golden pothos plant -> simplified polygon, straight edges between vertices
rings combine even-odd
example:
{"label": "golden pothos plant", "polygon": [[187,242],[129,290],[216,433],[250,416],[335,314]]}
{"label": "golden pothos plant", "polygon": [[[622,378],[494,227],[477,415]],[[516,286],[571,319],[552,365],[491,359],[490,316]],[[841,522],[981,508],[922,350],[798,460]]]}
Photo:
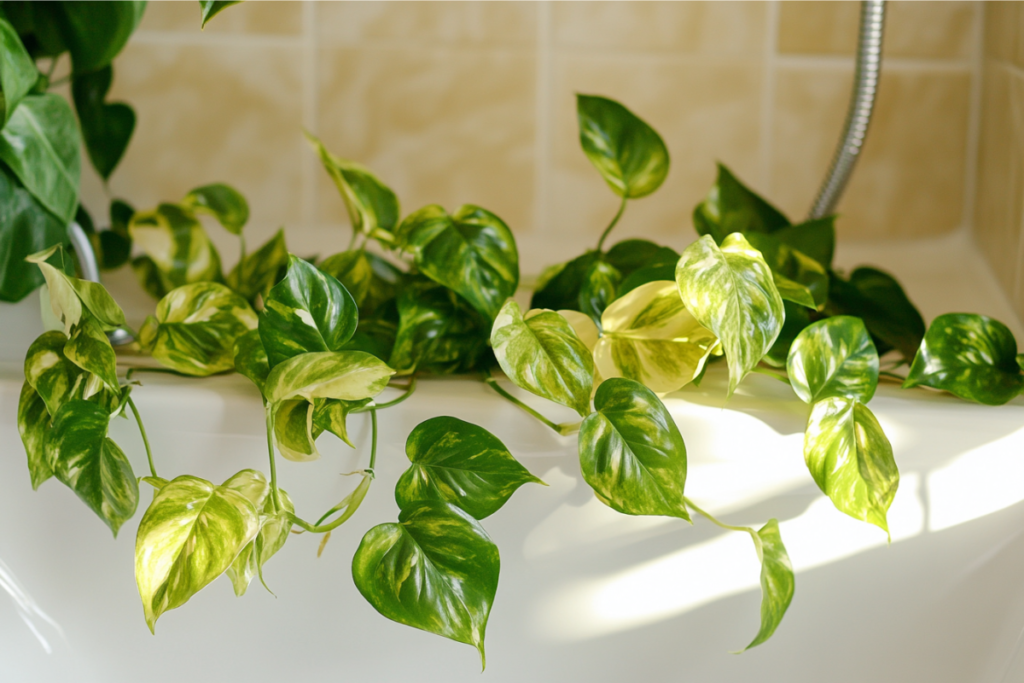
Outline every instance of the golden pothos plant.
{"label": "golden pothos plant", "polygon": [[[600,502],[624,514],[669,516],[691,524],[695,513],[726,529],[748,533],[761,564],[761,624],[747,648],[770,639],[794,597],[795,577],[775,518],[757,529],[725,525],[693,503],[686,488],[687,450],[662,397],[700,382],[710,364],[725,363],[730,395],[749,372],[767,373],[789,384],[810,407],[803,452],[810,476],[840,511],[888,532],[887,514],[900,480],[892,447],[868,406],[881,377],[937,389],[988,405],[1008,402],[1024,388],[1016,342],[1004,324],[973,313],[941,315],[928,327],[892,276],[870,267],[843,274],[833,267],[834,217],[795,224],[720,165],[716,182],[692,215],[699,238],[682,252],[638,238],[604,246],[628,204],[658,190],[670,169],[668,147],[650,126],[617,102],[599,96],[577,96],[581,148],[622,203],[591,251],[543,271],[526,312],[511,298],[519,286],[519,259],[513,232],[497,215],[479,206],[425,206],[403,216],[396,194],[363,165],[334,156],[312,134],[307,136],[348,208],[353,232],[349,249],[322,259],[302,259],[288,252],[283,231],[250,253],[243,238],[249,212],[244,196],[222,183],[198,187],[177,202],[125,214],[122,231],[138,253],[131,263],[144,289],[160,301],[137,333],[138,347],[170,372],[196,378],[235,370],[253,382],[265,408],[269,475],[247,468],[218,484],[193,475],[162,479],[132,396],[134,369],[122,376],[106,333],[126,325],[122,311],[101,285],[79,279],[60,245],[28,256],[46,282],[54,326],[29,347],[17,420],[34,489],[53,477],[73,490],[114,533],[138,510],[140,481],[154,488],[136,535],[135,574],[148,627],[224,573],[241,596],[295,530],[324,535],[351,519],[375,480],[377,413],[408,398],[420,377],[471,373],[559,434],[576,434],[581,475]],[[395,485],[400,517],[369,528],[353,555],[352,576],[357,589],[384,617],[475,646],[483,659],[485,632],[498,584],[500,553],[482,525],[523,485],[540,483],[492,433],[455,417],[437,416],[413,428],[406,445],[409,467]],[[316,442],[327,431],[349,444],[347,417],[369,411],[372,428],[370,452],[353,491],[314,522],[301,519],[277,475],[276,457],[308,462],[320,457]],[[128,408],[139,425],[150,471],[140,479],[108,432],[109,422]],[[578,412],[580,422],[556,424],[504,390],[502,376],[520,388]],[[201,219],[206,214],[240,239],[238,264],[227,273]],[[376,399],[390,385],[404,391],[385,404]]]}

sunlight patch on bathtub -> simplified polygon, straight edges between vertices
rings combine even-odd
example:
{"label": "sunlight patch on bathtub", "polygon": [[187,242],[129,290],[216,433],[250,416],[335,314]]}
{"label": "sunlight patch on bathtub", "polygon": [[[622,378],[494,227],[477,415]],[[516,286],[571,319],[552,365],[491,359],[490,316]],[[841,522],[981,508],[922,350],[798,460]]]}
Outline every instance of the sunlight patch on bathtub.
{"label": "sunlight patch on bathtub", "polygon": [[[556,640],[580,641],[651,624],[681,615],[717,600],[759,588],[760,566],[750,538],[746,533],[728,532],[706,541],[604,578],[583,580],[560,586],[538,602],[537,627],[544,636]],[[798,573],[886,545],[886,534],[879,529],[838,512],[827,497],[821,496],[812,503],[804,513],[780,524],[780,531]],[[888,514],[893,543],[919,535],[925,528],[925,515],[920,493],[920,476],[913,472],[904,476],[898,493]]]}
{"label": "sunlight patch on bathtub", "polygon": [[927,479],[927,489],[929,501],[929,531],[937,531],[955,526],[996,512],[1024,500],[1024,428],[1002,438],[966,452],[944,466],[929,473]]}

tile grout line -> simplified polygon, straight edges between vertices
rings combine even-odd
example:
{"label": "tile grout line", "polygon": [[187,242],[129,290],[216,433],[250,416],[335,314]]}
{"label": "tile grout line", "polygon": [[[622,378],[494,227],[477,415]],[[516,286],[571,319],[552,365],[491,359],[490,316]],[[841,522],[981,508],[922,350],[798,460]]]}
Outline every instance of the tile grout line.
{"label": "tile grout line", "polygon": [[985,16],[984,3],[977,3],[974,9],[974,25],[972,29],[973,54],[971,60],[971,75],[967,131],[963,212],[961,219],[961,229],[970,232],[972,228],[977,189],[978,157],[980,144],[982,87],[983,80],[984,48],[983,40]]}
{"label": "tile grout line", "polygon": [[774,192],[774,183],[771,174],[773,147],[772,140],[774,121],[774,108],[775,104],[777,40],[780,8],[777,0],[768,3],[766,28],[767,32],[763,57],[763,77],[761,97],[761,139],[760,143],[761,181],[762,188],[770,195]]}
{"label": "tile grout line", "polygon": [[[961,73],[970,72],[974,66],[974,59],[939,59],[892,57],[884,57],[883,64],[883,69],[887,71],[911,72],[948,73]],[[852,69],[856,66],[854,56],[800,55],[789,54],[776,56],[777,64],[791,68],[816,69]]]}
{"label": "tile grout line", "polygon": [[551,46],[551,7],[549,2],[538,2],[537,7],[536,86],[535,98],[536,115],[534,176],[534,223],[532,233],[542,234],[545,226],[548,204],[548,168],[550,152],[549,108],[550,110],[552,53]]}
{"label": "tile grout line", "polygon": [[[303,6],[302,72],[303,84],[302,118],[304,127],[319,136],[317,117],[317,88],[318,82],[316,64],[317,45],[316,40],[316,5],[312,2],[306,2]],[[302,187],[302,202],[301,219],[304,225],[312,225],[317,211],[317,195],[316,170],[314,155],[308,152],[304,141],[302,141],[303,154],[300,167]]]}

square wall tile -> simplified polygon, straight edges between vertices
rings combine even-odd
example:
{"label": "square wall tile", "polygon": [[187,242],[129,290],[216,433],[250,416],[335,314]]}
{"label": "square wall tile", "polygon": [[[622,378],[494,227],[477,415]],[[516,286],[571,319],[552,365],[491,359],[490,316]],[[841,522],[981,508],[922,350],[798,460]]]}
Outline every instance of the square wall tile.
{"label": "square wall tile", "polygon": [[473,45],[485,47],[506,46],[532,46],[535,42],[539,3],[523,2],[414,2],[326,2],[317,4],[317,29],[319,38],[327,45],[349,45],[373,43],[443,45]]}
{"label": "square wall tile", "polygon": [[1014,195],[1021,193],[1013,178],[1014,125],[1011,119],[1011,95],[1012,75],[1000,65],[989,62],[984,72],[981,127],[980,132],[976,202],[974,221],[975,239],[991,265],[996,276],[1006,292],[1013,293],[1017,262],[1017,248],[1020,235],[1020,225],[1014,223],[1013,211]]}
{"label": "square wall tile", "polygon": [[[403,216],[425,205],[437,202],[451,212],[463,203],[477,204],[499,215],[518,235],[533,222],[535,138],[535,61],[531,52],[409,48],[323,48],[319,53],[319,103],[316,131],[333,154],[367,165],[400,196]],[[320,222],[348,223],[341,198],[325,173],[317,169]],[[343,246],[348,234],[346,227],[337,244]]]}
{"label": "square wall tile", "polygon": [[565,259],[593,246],[617,209],[620,201],[592,166],[580,148],[574,93],[605,95],[620,102],[659,132],[669,149],[671,164],[666,182],[654,194],[630,202],[610,242],[630,236],[647,238],[681,249],[696,238],[691,217],[694,206],[706,195],[716,176],[716,161],[724,162],[757,187],[758,183],[762,70],[758,67],[712,63],[697,65],[653,57],[621,59],[559,55],[553,80],[550,171],[544,232],[546,265],[555,261],[555,257]]}
{"label": "square wall tile", "polygon": [[302,32],[302,16],[304,3],[271,1],[245,2],[224,9],[208,22],[205,28],[201,29],[201,11],[198,3],[184,0],[171,1],[163,0],[148,3],[138,30],[143,31],[166,31],[211,34],[246,34],[288,36],[299,36]]}
{"label": "square wall tile", "polygon": [[[837,226],[841,237],[859,239],[909,238],[943,234],[956,229],[961,223],[966,166],[965,162],[970,84],[968,73],[883,71],[875,113],[862,154],[837,210],[840,216]],[[843,125],[852,81],[852,70],[829,67],[813,68],[783,67],[778,71],[774,123],[771,195],[784,210],[800,218],[808,209],[828,168]]]}
{"label": "square wall tile", "polygon": [[[138,123],[122,163],[110,179],[111,196],[124,198],[140,210],[151,207],[162,201],[179,201],[191,188],[213,182],[225,182],[237,188],[248,198],[251,210],[250,245],[259,243],[280,225],[298,222],[301,208],[301,164],[306,145],[302,137],[301,86],[301,54],[299,48],[154,44],[132,41],[115,64],[115,77],[110,99],[127,101],[135,108]],[[83,200],[95,215],[106,215],[107,197],[87,162],[83,162]],[[210,234],[223,249],[226,263],[233,263],[238,240],[217,227]]]}
{"label": "square wall tile", "polygon": [[766,37],[768,3],[758,2],[556,2],[551,5],[554,41],[558,47],[568,47],[710,54],[721,56],[762,56]]}
{"label": "square wall tile", "polygon": [[[887,13],[883,47],[883,56],[918,58],[965,58],[970,56],[972,31],[975,13],[972,2],[895,1],[887,3]],[[848,0],[833,2],[782,2],[779,20],[778,49],[781,54],[853,55],[856,50],[861,3]]]}
{"label": "square wall tile", "polygon": [[984,47],[986,56],[999,60],[1013,63],[1024,68],[1024,2],[990,2],[985,2],[985,24]]}

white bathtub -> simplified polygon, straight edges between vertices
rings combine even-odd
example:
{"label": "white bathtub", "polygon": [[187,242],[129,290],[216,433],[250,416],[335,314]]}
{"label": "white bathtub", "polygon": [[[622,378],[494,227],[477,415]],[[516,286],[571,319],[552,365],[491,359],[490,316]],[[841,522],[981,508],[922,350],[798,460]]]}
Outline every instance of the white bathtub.
{"label": "white bathtub", "polygon": [[[781,382],[751,375],[725,409],[723,371],[712,371],[700,389],[686,389],[666,402],[679,424],[689,451],[688,496],[734,524],[759,524],[776,516],[797,572],[796,597],[771,641],[742,655],[728,654],[749,642],[758,628],[758,564],[748,537],[719,530],[706,522],[624,517],[598,504],[578,474],[574,437],[559,437],[469,379],[425,381],[411,400],[380,414],[381,439],[376,480],[359,512],[334,534],[321,559],[315,558],[319,537],[293,536],[264,569],[274,598],[255,581],[244,598],[236,598],[226,577],[217,580],[184,606],[161,617],[154,637],[146,628],[133,576],[134,535],[142,509],[117,538],[67,489],[53,480],[32,492],[15,421],[21,366],[8,361],[0,373],[0,582],[16,579],[23,592],[0,590],[0,682],[345,681],[849,681],[1024,681],[1024,398],[998,409],[968,404],[951,397],[882,385],[871,405],[893,443],[903,480],[889,516],[894,540],[887,548],[883,532],[837,513],[813,484],[803,465],[800,446],[808,409]],[[487,671],[472,648],[379,617],[351,583],[350,560],[361,535],[374,524],[396,520],[393,485],[406,466],[404,440],[416,423],[444,413],[480,424],[502,439],[522,462],[551,486],[526,485],[484,525],[501,550],[501,578],[487,632]],[[134,395],[147,425],[161,476],[192,473],[218,482],[245,466],[267,471],[262,407],[256,391],[238,376],[192,381],[150,374]],[[898,273],[927,318],[954,309],[986,313],[1006,321],[1021,340],[1020,327],[967,241],[957,237],[878,252],[846,249],[840,263],[871,261]],[[356,482],[339,474],[365,465],[369,437],[366,415],[353,417],[355,452],[326,434],[321,440],[324,457],[316,463],[279,462],[281,481],[308,520],[337,502]],[[17,359],[34,336],[34,302],[3,309],[0,353]],[[112,435],[142,474],[146,459],[133,422],[116,420]],[[52,622],[24,609],[29,598]],[[537,400],[534,405],[559,418],[558,409]],[[140,508],[152,498],[143,484]]]}

